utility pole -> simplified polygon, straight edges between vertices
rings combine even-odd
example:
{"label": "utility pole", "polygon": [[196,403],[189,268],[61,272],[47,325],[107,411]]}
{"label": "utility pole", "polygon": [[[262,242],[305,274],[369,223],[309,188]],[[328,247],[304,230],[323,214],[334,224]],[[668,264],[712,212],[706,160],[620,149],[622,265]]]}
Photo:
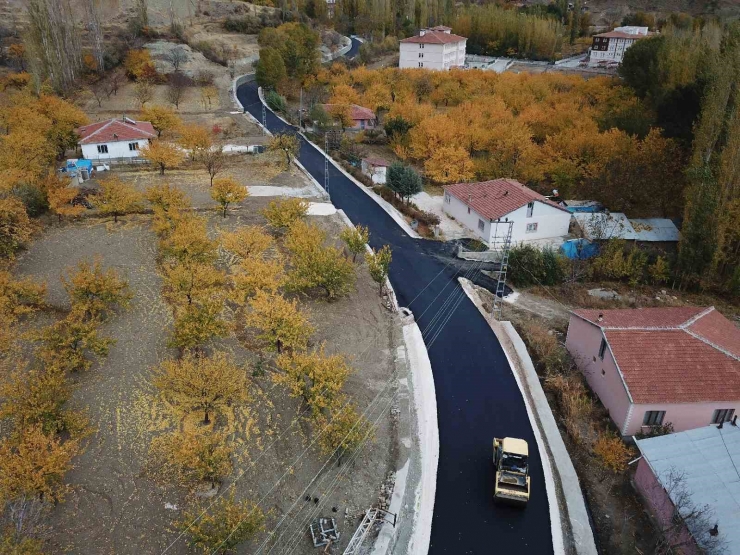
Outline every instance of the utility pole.
{"label": "utility pole", "polygon": [[301,86],[300,93],[299,116],[299,129],[303,130],[302,125],[302,120],[303,108],[302,109],[303,102],[302,104],[303,90]]}
{"label": "utility pole", "polygon": [[329,160],[328,156],[329,152],[329,138],[328,133],[325,136],[325,153],[324,184],[324,188],[331,201],[331,197],[329,187]]}
{"label": "utility pole", "polygon": [[263,130],[263,134],[267,135],[266,118],[266,108],[264,104],[262,104],[262,118]]}

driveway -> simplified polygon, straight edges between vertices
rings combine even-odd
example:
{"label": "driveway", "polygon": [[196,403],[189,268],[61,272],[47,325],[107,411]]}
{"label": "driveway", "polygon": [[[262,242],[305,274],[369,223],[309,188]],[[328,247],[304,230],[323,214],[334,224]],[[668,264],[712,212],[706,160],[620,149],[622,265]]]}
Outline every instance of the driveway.
{"label": "driveway", "polygon": [[[456,280],[461,271],[457,266],[443,264],[437,254],[439,247],[433,242],[413,239],[406,235],[387,213],[356,185],[330,164],[330,191],[332,202],[344,211],[354,223],[368,226],[371,232],[370,243],[376,249],[387,243],[394,249],[390,277],[401,306],[407,306],[413,311],[427,344],[436,386],[440,442],[440,454],[430,553],[451,555],[504,553],[519,554],[549,554],[553,552],[548,504],[541,461],[522,397],[502,349],[483,317],[462,291]],[[525,510],[493,504],[492,440],[493,436],[511,436],[526,439],[530,448],[531,498]],[[300,161],[319,183],[324,183],[324,157],[316,148],[301,138]],[[255,83],[246,83],[236,91],[240,101],[258,120],[263,117]],[[268,110],[266,125],[273,132],[293,130]],[[477,266],[469,266],[466,274],[475,277]]]}

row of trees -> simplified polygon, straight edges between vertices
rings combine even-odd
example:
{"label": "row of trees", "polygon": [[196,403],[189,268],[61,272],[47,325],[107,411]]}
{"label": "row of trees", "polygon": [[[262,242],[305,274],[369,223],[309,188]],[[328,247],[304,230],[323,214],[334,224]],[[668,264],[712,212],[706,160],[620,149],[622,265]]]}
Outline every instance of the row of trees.
{"label": "row of trees", "polygon": [[100,325],[117,310],[127,306],[132,296],[127,284],[112,270],[104,270],[100,259],[93,262],[82,261],[62,278],[71,307],[63,319],[28,335],[37,345],[30,360],[26,360],[15,342],[21,336],[14,325],[20,316],[45,308],[45,286],[29,280],[15,280],[6,272],[0,272],[0,310],[7,316],[2,358],[3,365],[8,367],[0,382],[0,419],[10,424],[10,432],[0,442],[0,504],[4,508],[9,526],[1,540],[3,549],[33,555],[41,552],[42,543],[39,537],[43,515],[53,503],[62,501],[67,491],[63,476],[73,467],[73,459],[82,452],[84,439],[91,432],[85,412],[67,407],[72,392],[69,375],[90,369],[96,357],[106,356],[113,340],[100,335]]}

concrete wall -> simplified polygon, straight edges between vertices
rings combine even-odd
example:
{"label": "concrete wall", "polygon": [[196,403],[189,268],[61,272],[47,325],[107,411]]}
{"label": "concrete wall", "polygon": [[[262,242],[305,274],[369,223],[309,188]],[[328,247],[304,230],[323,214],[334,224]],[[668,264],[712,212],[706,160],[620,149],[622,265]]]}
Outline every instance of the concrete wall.
{"label": "concrete wall", "polygon": [[[541,202],[535,201],[532,216],[527,218],[527,206],[522,207],[507,215],[508,221],[514,221],[512,229],[512,242],[516,244],[528,241],[563,236],[567,235],[571,217],[568,213]],[[445,193],[443,204],[443,210],[473,232],[483,241],[490,243],[496,233],[496,224],[491,222],[466,204],[452,195]],[[533,232],[527,232],[527,224],[537,223],[537,230]],[[483,221],[483,230],[479,226],[479,221]],[[504,233],[499,229],[498,234]]]}
{"label": "concrete wall", "polygon": [[677,547],[676,552],[685,555],[698,555],[699,551],[692,537],[685,526],[678,526],[672,523],[675,507],[668,494],[653,473],[652,469],[645,459],[640,458],[633,480],[635,487],[643,498],[652,516],[657,522],[659,528],[667,531],[668,538],[671,544]]}
{"label": "concrete wall", "polygon": [[[135,158],[140,157],[139,150],[149,143],[147,139],[139,139],[141,140],[111,142],[105,143],[99,143],[107,145],[108,149],[108,154],[98,153],[97,148],[98,144],[89,144],[81,145],[82,153],[83,158],[91,160],[101,160],[119,158]],[[132,152],[129,148],[129,143],[138,143],[138,150]]]}
{"label": "concrete wall", "polygon": [[[628,434],[624,426],[630,412],[631,404],[630,399],[610,350],[606,349],[603,360],[597,357],[603,336],[601,329],[587,322],[576,316],[571,316],[566,341],[566,347],[585,376],[591,388],[608,411],[613,421],[622,431],[623,436]],[[640,425],[643,417],[640,416]]]}
{"label": "concrete wall", "polygon": [[712,423],[714,411],[720,409],[734,409],[736,414],[740,414],[740,400],[730,401],[707,402],[701,403],[667,404],[634,405],[630,420],[627,424],[625,435],[635,435],[641,431],[644,416],[646,411],[665,411],[664,424],[670,422],[673,426],[675,432],[704,427]]}

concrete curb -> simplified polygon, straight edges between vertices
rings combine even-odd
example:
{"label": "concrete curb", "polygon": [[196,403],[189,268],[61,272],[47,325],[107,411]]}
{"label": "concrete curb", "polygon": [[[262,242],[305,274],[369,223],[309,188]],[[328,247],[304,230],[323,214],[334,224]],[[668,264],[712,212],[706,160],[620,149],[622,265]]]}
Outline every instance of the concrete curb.
{"label": "concrete curb", "polygon": [[458,278],[464,291],[486,319],[502,347],[521,391],[540,451],[547,456],[542,457],[549,503],[554,549],[555,553],[575,553],[579,555],[598,555],[578,477],[568,453],[531,359],[524,343],[510,322],[490,321],[471,282],[463,278]]}
{"label": "concrete curb", "polygon": [[345,54],[351,50],[352,46],[352,41],[350,37],[342,36],[342,38],[347,40],[348,44],[344,46],[335,52],[328,56],[322,58],[322,63],[327,63],[345,55]]}

